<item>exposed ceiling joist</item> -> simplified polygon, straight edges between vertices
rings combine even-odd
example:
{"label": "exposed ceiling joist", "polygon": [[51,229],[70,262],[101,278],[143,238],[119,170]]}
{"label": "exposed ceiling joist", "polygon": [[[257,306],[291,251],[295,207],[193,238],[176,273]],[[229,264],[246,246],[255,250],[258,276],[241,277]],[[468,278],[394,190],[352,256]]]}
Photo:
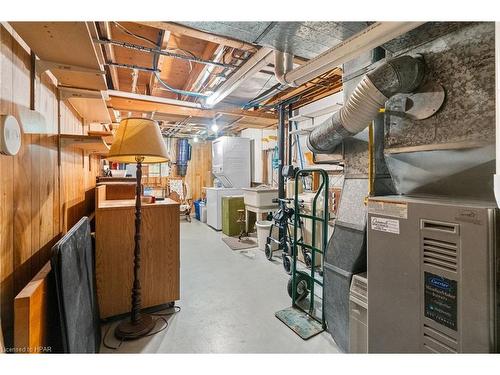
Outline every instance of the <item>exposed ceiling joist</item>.
{"label": "exposed ceiling joist", "polygon": [[110,99],[107,106],[122,111],[155,112],[174,115],[189,116],[193,116],[207,118],[213,118],[219,114],[223,114],[239,116],[243,116],[249,120],[261,123],[267,125],[271,125],[276,123],[277,119],[276,115],[267,113],[252,111],[248,111],[235,108],[224,108],[209,110],[179,106],[153,101],[156,98],[152,97],[150,101],[123,98],[110,95]]}
{"label": "exposed ceiling joist", "polygon": [[[118,72],[117,67],[112,66],[110,69],[110,73],[113,86],[115,90],[120,90],[120,86]],[[110,45],[103,45],[106,52],[107,57],[112,61],[116,61],[114,50],[114,46]],[[103,32],[106,38],[110,39],[113,37],[111,31],[110,22],[108,21],[103,22],[104,28]]]}
{"label": "exposed ceiling joist", "polygon": [[[151,74],[150,79],[150,93],[153,95],[158,95],[160,91],[158,88],[156,77],[154,74]],[[169,31],[164,31],[161,43],[161,49],[164,50],[168,47],[168,44],[170,39],[170,35],[171,35]],[[162,55],[158,55],[157,68],[160,71],[162,71],[164,65],[167,58],[166,56]]]}
{"label": "exposed ceiling joist", "polygon": [[[191,72],[189,77],[184,85],[183,90],[195,91],[194,86],[204,74],[208,69],[211,69],[211,67],[206,65],[197,64]],[[218,45],[213,43],[208,43],[203,53],[202,58],[207,60],[212,58],[223,46]]]}

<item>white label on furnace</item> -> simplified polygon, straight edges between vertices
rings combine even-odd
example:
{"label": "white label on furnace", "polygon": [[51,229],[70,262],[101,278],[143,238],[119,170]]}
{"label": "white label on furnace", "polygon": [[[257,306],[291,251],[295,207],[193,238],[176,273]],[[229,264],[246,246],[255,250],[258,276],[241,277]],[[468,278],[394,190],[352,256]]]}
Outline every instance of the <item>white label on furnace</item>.
{"label": "white label on furnace", "polygon": [[373,217],[372,215],[371,220],[371,229],[374,230],[391,233],[398,234],[400,233],[399,224],[399,220],[394,219],[390,219],[378,217]]}
{"label": "white label on furnace", "polygon": [[407,215],[408,208],[406,203],[393,202],[387,201],[378,201],[374,199],[370,199],[368,203],[368,213],[372,214],[381,215],[400,218],[403,219],[407,219],[408,213]]}

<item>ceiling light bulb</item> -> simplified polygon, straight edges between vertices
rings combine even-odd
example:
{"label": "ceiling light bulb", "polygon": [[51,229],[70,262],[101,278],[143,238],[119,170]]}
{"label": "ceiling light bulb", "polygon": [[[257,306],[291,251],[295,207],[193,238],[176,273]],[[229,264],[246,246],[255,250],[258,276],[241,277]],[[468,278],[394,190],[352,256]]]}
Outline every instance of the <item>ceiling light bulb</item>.
{"label": "ceiling light bulb", "polygon": [[199,140],[197,136],[195,136],[193,140],[196,144]]}
{"label": "ceiling light bulb", "polygon": [[211,127],[211,129],[213,132],[217,132],[219,128],[217,124],[214,123]]}

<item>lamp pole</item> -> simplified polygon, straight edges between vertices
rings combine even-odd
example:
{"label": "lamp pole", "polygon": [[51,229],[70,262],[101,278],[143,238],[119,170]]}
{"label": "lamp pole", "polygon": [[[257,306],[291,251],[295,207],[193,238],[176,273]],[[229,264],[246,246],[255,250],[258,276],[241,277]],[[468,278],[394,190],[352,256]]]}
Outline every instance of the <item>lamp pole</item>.
{"label": "lamp pole", "polygon": [[130,321],[126,320],[122,321],[117,327],[115,331],[115,337],[121,340],[127,340],[136,339],[144,336],[152,330],[155,324],[151,316],[140,313],[141,307],[141,289],[139,273],[141,258],[141,198],[142,162],[145,158],[137,155],[136,160],[137,165],[136,174],[136,191],[135,212],[134,261],[132,297]]}

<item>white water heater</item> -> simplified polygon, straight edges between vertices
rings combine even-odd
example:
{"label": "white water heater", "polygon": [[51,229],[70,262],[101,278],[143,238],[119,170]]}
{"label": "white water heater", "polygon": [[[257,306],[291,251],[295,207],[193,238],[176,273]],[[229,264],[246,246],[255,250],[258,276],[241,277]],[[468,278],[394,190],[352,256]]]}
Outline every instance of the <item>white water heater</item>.
{"label": "white water heater", "polygon": [[250,139],[246,138],[222,136],[212,142],[212,173],[217,177],[224,187],[229,188],[246,188],[251,186],[251,162]]}

